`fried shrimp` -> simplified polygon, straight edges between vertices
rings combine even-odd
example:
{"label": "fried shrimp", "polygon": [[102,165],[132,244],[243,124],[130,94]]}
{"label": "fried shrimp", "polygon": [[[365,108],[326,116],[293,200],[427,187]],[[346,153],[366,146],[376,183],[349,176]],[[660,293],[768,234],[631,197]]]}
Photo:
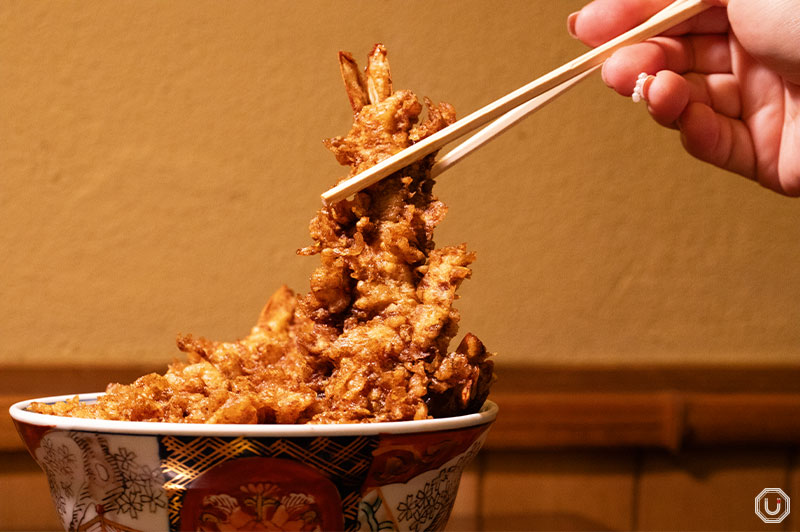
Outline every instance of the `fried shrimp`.
{"label": "fried shrimp", "polygon": [[[433,195],[430,171],[435,155],[430,155],[348,199],[322,208],[310,223],[311,245],[297,252],[301,255],[318,255],[320,263],[310,278],[310,291],[301,297],[283,286],[269,299],[250,335],[236,342],[216,342],[185,336],[178,337],[178,348],[186,354],[186,361],[171,364],[165,375],[145,375],[129,385],[111,384],[94,405],[74,400],[48,405],[35,402],[31,409],[40,413],[121,420],[208,423],[341,423],[395,421],[452,416],[477,411],[486,399],[493,377],[493,362],[480,340],[468,333],[453,352],[448,350],[461,316],[453,305],[459,285],[472,274],[469,266],[476,257],[464,245],[435,248],[433,230],[446,214],[446,206]],[[418,121],[424,107],[410,91],[394,91],[385,48],[378,43],[369,56],[364,75],[348,52],[338,54],[342,76],[355,119],[349,134],[324,141],[341,164],[350,167],[350,177],[438,131],[455,120],[454,109],[444,102],[437,105],[426,99],[427,119]]]}

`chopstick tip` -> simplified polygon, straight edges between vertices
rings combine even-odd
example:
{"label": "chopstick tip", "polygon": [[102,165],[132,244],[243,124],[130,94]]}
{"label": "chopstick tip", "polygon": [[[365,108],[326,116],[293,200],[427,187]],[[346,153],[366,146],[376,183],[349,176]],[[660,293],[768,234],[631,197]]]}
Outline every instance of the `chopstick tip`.
{"label": "chopstick tip", "polygon": [[356,195],[353,193],[349,195],[344,191],[333,189],[329,190],[325,192],[320,196],[323,206],[328,207],[335,203],[348,198],[348,197]]}

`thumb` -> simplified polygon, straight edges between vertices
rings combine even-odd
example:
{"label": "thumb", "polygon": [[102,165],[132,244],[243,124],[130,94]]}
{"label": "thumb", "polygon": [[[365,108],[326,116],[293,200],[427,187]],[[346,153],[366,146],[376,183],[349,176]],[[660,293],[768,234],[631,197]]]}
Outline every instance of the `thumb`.
{"label": "thumb", "polygon": [[732,30],[744,49],[758,61],[774,70],[784,78],[796,84],[800,84],[800,14],[800,3],[796,0],[728,0],[728,15]]}

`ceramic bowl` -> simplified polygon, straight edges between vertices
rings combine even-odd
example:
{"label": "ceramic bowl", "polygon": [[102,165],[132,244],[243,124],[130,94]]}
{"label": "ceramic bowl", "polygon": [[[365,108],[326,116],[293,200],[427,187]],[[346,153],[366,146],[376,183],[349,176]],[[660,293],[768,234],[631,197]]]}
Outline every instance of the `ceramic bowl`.
{"label": "ceramic bowl", "polygon": [[[388,423],[323,425],[214,425],[112,421],[51,416],[26,411],[32,401],[52,403],[72,397],[65,396],[23,401],[12,406],[10,412],[20,434],[31,454],[46,474],[55,506],[66,530],[190,530],[194,531],[273,530],[319,531],[336,530],[443,530],[451,511],[463,469],[477,454],[497,413],[497,406],[488,400],[479,413],[450,418]],[[93,401],[99,394],[80,395],[82,401]]]}

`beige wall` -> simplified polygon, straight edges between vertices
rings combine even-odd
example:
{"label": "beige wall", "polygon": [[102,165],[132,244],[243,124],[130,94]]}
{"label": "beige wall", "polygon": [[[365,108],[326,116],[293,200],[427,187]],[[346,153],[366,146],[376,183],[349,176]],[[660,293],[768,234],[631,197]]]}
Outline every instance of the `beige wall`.
{"label": "beige wall", "polygon": [[[569,59],[584,49],[565,34],[565,19],[582,1],[322,2],[5,2],[0,5],[0,309],[0,364],[168,362],[177,352],[172,343],[177,331],[230,340],[247,332],[267,297],[282,282],[304,292],[316,258],[297,258],[293,251],[309,242],[306,226],[318,205],[318,195],[343,173],[319,141],[348,130],[349,108],[339,80],[336,50],[352,50],[360,59],[377,40],[388,45],[396,86],[453,103],[462,116]],[[472,280],[462,287],[463,330],[476,332],[507,363],[800,362],[800,205],[682,155],[676,133],[657,128],[643,108],[611,93],[593,78],[443,177],[437,190],[451,210],[436,239],[441,244],[467,241],[479,255]]]}

